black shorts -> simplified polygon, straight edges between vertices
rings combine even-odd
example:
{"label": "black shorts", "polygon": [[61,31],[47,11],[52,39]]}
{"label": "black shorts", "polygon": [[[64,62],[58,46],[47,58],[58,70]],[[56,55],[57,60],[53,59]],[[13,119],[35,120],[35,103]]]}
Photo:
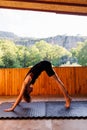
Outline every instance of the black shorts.
{"label": "black shorts", "polygon": [[49,61],[47,66],[44,67],[46,67],[45,70],[48,76],[50,77],[54,75],[55,73],[52,67],[50,62]]}
{"label": "black shorts", "polygon": [[31,84],[34,84],[35,82],[35,81],[42,72],[45,71],[49,77],[54,75],[55,74],[54,70],[53,70],[50,62],[46,61],[42,61],[32,67],[28,73],[27,74],[27,75],[30,74],[32,79]]}

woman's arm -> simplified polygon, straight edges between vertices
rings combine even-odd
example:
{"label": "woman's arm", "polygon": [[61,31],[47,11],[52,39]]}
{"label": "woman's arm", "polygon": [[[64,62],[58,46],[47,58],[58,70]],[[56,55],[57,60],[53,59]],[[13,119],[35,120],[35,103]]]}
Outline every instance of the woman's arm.
{"label": "woman's arm", "polygon": [[12,106],[12,107],[4,110],[5,112],[9,112],[14,110],[17,105],[21,102],[22,98],[25,88],[26,85],[31,81],[31,77],[28,75],[25,79],[22,85],[22,89],[21,89],[20,93],[15,102]]}
{"label": "woman's arm", "polygon": [[14,110],[17,105],[21,102],[24,90],[25,87],[22,87],[21,91],[15,102],[12,106],[12,107],[4,110],[5,112],[9,112]]}

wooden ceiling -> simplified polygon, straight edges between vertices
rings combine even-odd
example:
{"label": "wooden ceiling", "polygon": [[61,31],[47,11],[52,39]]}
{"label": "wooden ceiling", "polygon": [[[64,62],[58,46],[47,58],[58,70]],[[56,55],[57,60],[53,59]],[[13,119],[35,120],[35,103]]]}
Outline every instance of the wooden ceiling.
{"label": "wooden ceiling", "polygon": [[42,11],[53,12],[65,14],[69,14],[82,15],[87,15],[87,0],[0,0],[0,8],[7,8],[16,9],[31,10]]}

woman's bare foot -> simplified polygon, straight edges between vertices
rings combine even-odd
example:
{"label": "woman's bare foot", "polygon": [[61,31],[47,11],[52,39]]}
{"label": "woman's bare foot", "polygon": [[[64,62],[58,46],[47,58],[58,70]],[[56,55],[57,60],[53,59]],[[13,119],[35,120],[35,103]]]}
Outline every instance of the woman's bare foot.
{"label": "woman's bare foot", "polygon": [[66,108],[70,108],[71,101],[72,101],[71,97],[67,97],[69,98],[66,98],[66,102],[65,106]]}

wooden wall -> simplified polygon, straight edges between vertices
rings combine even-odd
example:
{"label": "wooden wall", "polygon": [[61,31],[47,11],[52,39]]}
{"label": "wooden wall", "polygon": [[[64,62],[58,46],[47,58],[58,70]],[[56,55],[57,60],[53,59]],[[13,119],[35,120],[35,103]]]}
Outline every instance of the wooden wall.
{"label": "wooden wall", "polygon": [[[87,67],[54,67],[55,71],[56,71],[60,78],[63,82],[65,84],[66,88],[70,94],[70,95],[75,96],[87,96]],[[20,91],[22,83],[23,80],[25,76],[29,69],[30,68],[20,68],[22,69],[14,68],[10,69],[0,69],[0,94],[1,96],[14,95],[18,95]],[[34,85],[34,90],[32,94],[33,95],[55,95],[62,96],[62,94],[59,89],[57,83],[53,79],[48,77],[45,72],[43,72],[36,81],[36,83]]]}

